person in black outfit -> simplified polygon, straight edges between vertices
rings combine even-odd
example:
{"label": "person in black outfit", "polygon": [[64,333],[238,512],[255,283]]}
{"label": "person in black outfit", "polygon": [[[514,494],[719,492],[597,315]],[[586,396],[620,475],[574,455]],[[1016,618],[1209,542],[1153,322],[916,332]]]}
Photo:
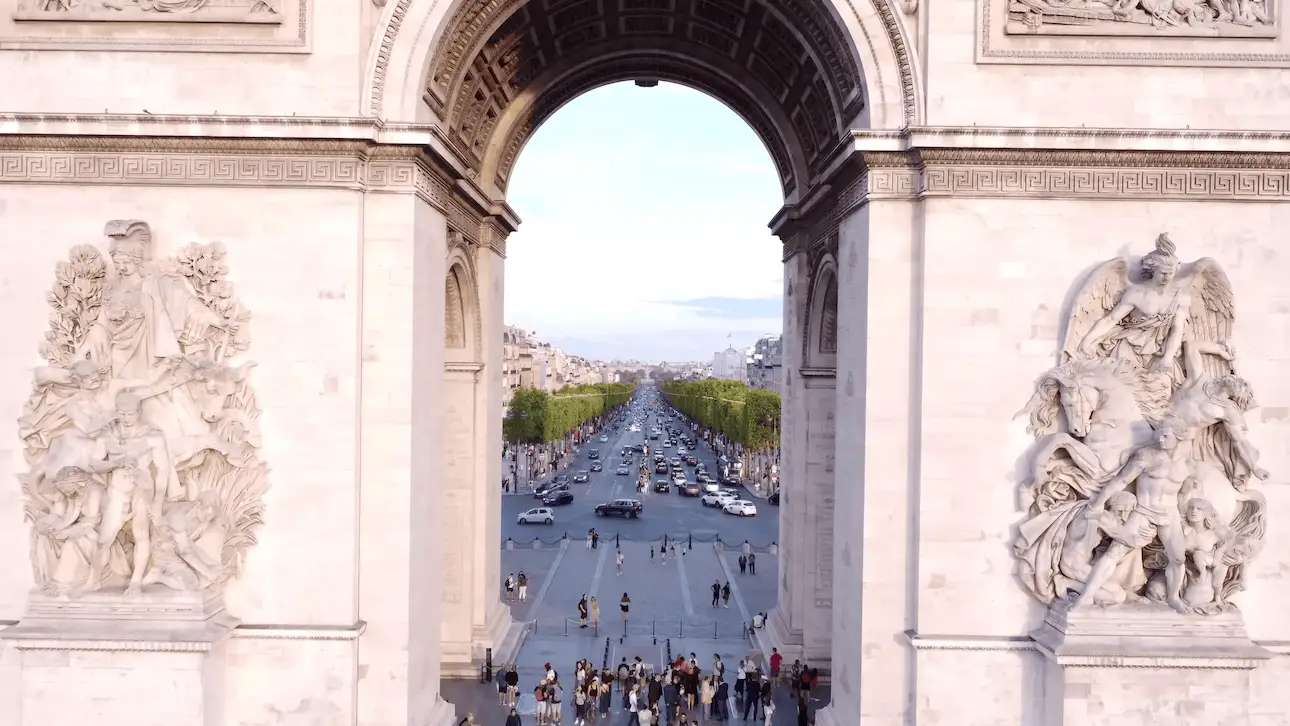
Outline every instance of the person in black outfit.
{"label": "person in black outfit", "polygon": [[658,703],[664,696],[664,689],[661,677],[656,676],[648,682],[647,693],[649,706],[652,707]]}
{"label": "person in black outfit", "polygon": [[711,606],[715,608],[719,607],[719,602],[721,591],[721,586],[718,580],[712,584],[712,597]]}
{"label": "person in black outfit", "polygon": [[577,605],[577,609],[579,616],[580,628],[587,628],[588,608],[588,603],[586,594],[584,594]]}
{"label": "person in black outfit", "polygon": [[755,553],[750,553],[747,562],[750,575],[756,575],[755,562]]}
{"label": "person in black outfit", "polygon": [[745,703],[743,720],[748,720],[750,709],[754,719],[759,718],[758,712],[760,704],[760,698],[762,685],[755,672],[747,676],[747,683],[745,687]]}
{"label": "person in black outfit", "polygon": [[505,726],[523,726],[520,717],[517,712],[516,708],[511,708],[508,716],[505,722]]}
{"label": "person in black outfit", "polygon": [[809,709],[806,699],[799,699],[797,702],[798,706],[797,713],[797,726],[808,726],[810,718]]}
{"label": "person in black outfit", "polygon": [[728,703],[729,695],[729,688],[726,681],[719,681],[713,701],[713,718],[719,720],[729,720],[729,715]]}
{"label": "person in black outfit", "polygon": [[746,574],[747,570],[748,562],[748,558],[741,554],[738,559],[738,563],[740,570],[740,574]]}

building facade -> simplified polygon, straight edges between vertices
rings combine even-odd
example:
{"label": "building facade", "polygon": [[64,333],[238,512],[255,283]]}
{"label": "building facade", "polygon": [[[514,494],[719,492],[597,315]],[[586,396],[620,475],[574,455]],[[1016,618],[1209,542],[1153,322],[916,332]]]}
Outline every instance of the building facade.
{"label": "building facade", "polygon": [[757,340],[747,353],[746,377],[749,386],[781,393],[783,374],[782,335],[767,335]]}
{"label": "building facade", "polygon": [[712,377],[719,379],[736,380],[745,380],[746,372],[746,353],[733,347],[729,347],[723,351],[716,352],[713,357],[712,368]]}

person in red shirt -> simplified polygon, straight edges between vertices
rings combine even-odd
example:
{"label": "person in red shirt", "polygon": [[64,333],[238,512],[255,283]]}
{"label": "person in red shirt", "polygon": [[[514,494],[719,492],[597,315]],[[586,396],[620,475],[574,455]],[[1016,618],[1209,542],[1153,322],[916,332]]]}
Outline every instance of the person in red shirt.
{"label": "person in red shirt", "polygon": [[769,659],[772,682],[778,682],[782,660],[782,655],[778,653],[777,648],[772,648],[772,653]]}

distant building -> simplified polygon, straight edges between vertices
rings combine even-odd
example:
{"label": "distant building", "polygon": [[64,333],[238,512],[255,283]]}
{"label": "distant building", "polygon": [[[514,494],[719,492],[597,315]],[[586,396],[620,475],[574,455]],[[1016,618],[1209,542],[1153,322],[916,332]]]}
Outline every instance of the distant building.
{"label": "distant building", "polygon": [[714,354],[711,374],[713,378],[732,380],[745,380],[746,376],[745,353],[732,347]]}
{"label": "distant building", "polygon": [[767,335],[757,340],[750,349],[746,361],[746,378],[749,386],[782,394],[783,370],[782,335]]}

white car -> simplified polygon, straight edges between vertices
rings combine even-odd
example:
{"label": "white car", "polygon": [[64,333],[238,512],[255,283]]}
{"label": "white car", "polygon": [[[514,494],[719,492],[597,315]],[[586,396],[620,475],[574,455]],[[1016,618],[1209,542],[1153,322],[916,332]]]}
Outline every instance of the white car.
{"label": "white car", "polygon": [[529,510],[518,515],[517,520],[517,524],[552,524],[554,520],[553,510],[548,507],[537,507]]}
{"label": "white car", "polygon": [[677,454],[681,456],[687,455],[688,451],[684,446],[679,446],[677,449]]}
{"label": "white car", "polygon": [[704,491],[710,494],[720,494],[729,498],[735,498],[735,494],[728,492],[723,492],[719,483],[712,480],[710,480],[702,484]]}
{"label": "white car", "polygon": [[736,501],[734,495],[727,492],[717,491],[704,494],[701,499],[701,503],[706,507],[715,507],[724,508],[726,504]]}
{"label": "white car", "polygon": [[609,438],[607,435],[601,435],[599,439],[599,441],[603,443],[608,442]]}
{"label": "white car", "polygon": [[671,447],[671,443],[669,441],[665,441],[661,444],[663,448],[669,448]]}
{"label": "white car", "polygon": [[742,516],[756,516],[756,507],[752,502],[745,500],[733,500],[726,503],[723,508],[726,513]]}
{"label": "white car", "polygon": [[671,477],[675,485],[680,486],[684,485],[687,481],[684,473],[678,470],[672,472]]}

